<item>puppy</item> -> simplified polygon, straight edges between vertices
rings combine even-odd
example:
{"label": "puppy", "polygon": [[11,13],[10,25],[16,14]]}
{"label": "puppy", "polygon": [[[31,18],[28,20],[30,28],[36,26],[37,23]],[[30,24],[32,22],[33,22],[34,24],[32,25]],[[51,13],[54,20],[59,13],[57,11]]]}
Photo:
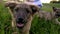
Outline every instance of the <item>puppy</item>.
{"label": "puppy", "polygon": [[45,20],[51,20],[55,19],[56,23],[59,24],[60,24],[60,21],[59,23],[58,19],[60,16],[60,8],[53,7],[52,9],[54,10],[51,12],[43,11],[39,11],[39,14],[40,18],[45,18]]}
{"label": "puppy", "polygon": [[12,26],[13,30],[15,26],[16,27],[21,30],[21,32],[20,30],[21,34],[29,34],[29,31],[31,26],[31,22],[35,13],[39,11],[39,8],[37,6],[25,4],[26,3],[21,3],[21,4],[13,2],[9,2],[5,4],[6,7],[10,7],[7,9],[11,10],[8,12],[10,12],[12,19]]}

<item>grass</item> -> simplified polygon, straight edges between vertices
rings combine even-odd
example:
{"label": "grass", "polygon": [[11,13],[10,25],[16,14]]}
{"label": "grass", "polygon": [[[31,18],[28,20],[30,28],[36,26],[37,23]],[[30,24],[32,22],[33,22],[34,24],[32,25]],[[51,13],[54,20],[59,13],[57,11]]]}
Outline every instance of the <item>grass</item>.
{"label": "grass", "polygon": [[[56,24],[55,24],[54,20],[48,21],[44,20],[44,18],[40,19],[36,16],[35,16],[32,22],[32,24],[30,32],[32,34],[60,34],[60,25]],[[7,8],[5,7],[4,6],[1,2],[0,4],[0,34],[11,34],[13,32],[11,26],[11,17],[10,13],[9,13]],[[42,10],[47,11],[52,11],[52,6],[58,7],[59,9],[60,5],[60,4],[44,4],[42,8]]]}
{"label": "grass", "polygon": [[11,28],[11,22],[10,24],[11,20],[10,13],[8,11],[6,7],[4,7],[4,5],[0,3],[0,34],[10,34]]}
{"label": "grass", "polygon": [[42,9],[46,11],[52,11],[52,7],[55,7],[60,8],[60,2],[59,4],[55,3],[54,4],[50,3],[52,4],[43,4],[43,5]]}
{"label": "grass", "polygon": [[[54,23],[56,22],[54,20],[48,21],[44,20],[44,17],[43,19],[39,19],[39,18],[35,16],[32,22],[32,26],[30,31],[31,33],[32,34],[60,34],[60,25]],[[58,4],[43,4],[42,10],[46,11],[50,11],[48,12],[53,11],[52,8],[53,7],[58,7],[59,9],[60,5]]]}

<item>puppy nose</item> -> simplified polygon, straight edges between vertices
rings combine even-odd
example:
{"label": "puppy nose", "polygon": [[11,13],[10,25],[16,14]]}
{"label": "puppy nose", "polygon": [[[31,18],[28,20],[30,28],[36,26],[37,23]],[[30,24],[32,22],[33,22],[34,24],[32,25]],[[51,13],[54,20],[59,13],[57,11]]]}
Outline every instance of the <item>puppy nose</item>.
{"label": "puppy nose", "polygon": [[23,18],[19,18],[18,17],[17,22],[23,22]]}
{"label": "puppy nose", "polygon": [[18,18],[19,21],[23,21],[23,18]]}

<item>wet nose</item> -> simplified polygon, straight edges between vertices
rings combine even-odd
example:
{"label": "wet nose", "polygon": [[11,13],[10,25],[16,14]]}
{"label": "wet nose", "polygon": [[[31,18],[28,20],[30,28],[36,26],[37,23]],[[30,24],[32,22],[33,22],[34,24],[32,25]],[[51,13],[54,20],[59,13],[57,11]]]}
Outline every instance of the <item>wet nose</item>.
{"label": "wet nose", "polygon": [[17,20],[18,24],[19,22],[23,22],[23,18],[18,18]]}

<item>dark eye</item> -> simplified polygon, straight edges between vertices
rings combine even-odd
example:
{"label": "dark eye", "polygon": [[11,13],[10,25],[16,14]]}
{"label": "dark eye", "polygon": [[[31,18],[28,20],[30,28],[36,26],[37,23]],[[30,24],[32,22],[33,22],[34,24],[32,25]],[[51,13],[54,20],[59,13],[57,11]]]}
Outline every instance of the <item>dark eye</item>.
{"label": "dark eye", "polygon": [[27,8],[26,10],[28,14],[30,12]]}
{"label": "dark eye", "polygon": [[60,12],[55,12],[58,13]]}
{"label": "dark eye", "polygon": [[18,12],[19,8],[16,8],[15,11]]}

